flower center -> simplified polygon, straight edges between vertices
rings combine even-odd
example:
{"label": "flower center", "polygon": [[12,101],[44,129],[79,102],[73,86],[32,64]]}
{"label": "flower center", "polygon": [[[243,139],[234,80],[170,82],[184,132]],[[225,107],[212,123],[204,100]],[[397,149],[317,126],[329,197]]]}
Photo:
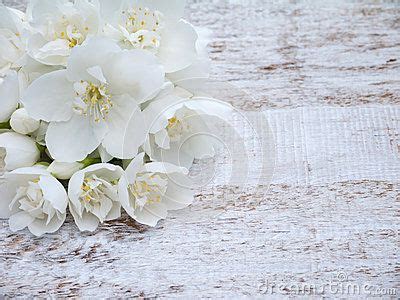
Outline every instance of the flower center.
{"label": "flower center", "polygon": [[132,7],[132,8],[122,11],[122,29],[124,36],[124,42],[130,45],[134,48],[151,49],[158,49],[161,39],[160,35],[160,31],[162,27],[162,14],[158,11],[152,11],[148,8],[136,7]]}
{"label": "flower center", "polygon": [[80,198],[83,204],[87,203],[91,203],[92,204],[100,202],[101,198],[105,195],[106,183],[105,181],[100,179],[93,175],[92,177],[86,178],[85,178],[83,183],[81,187],[82,193]]}
{"label": "flower center", "polygon": [[74,103],[74,110],[80,114],[86,116],[90,116],[97,123],[102,120],[104,121],[109,113],[110,110],[113,106],[111,99],[112,98],[108,91],[107,87],[103,84],[99,85],[96,85],[90,82],[81,81],[80,83],[76,83],[74,87],[76,92],[77,97]]}
{"label": "flower center", "polygon": [[49,218],[52,218],[55,212],[52,208],[46,205],[41,188],[38,183],[39,179],[35,180],[29,181],[28,186],[20,187],[17,190],[16,196],[14,198],[11,202],[9,207],[11,211],[16,204],[19,203],[18,208],[28,213],[34,218],[45,219],[45,212]]}
{"label": "flower center", "polygon": [[93,174],[85,178],[81,186],[81,194],[79,198],[81,203],[83,207],[86,211],[94,214],[103,222],[111,208],[112,204],[112,196],[116,194],[117,189],[116,186],[117,182],[109,182]]}
{"label": "flower center", "polygon": [[90,28],[86,27],[82,30],[77,27],[76,25],[72,24],[67,20],[65,16],[63,16],[63,20],[62,21],[56,29],[54,35],[54,39],[63,39],[68,41],[68,45],[71,49],[72,48],[83,43],[86,38],[87,33],[89,29]]}
{"label": "flower center", "polygon": [[160,175],[151,173],[141,173],[143,174],[138,174],[135,183],[129,185],[129,190],[131,194],[134,198],[134,207],[142,210],[145,205],[157,203],[161,202],[161,200],[167,189],[167,179]]}
{"label": "flower center", "polygon": [[166,128],[171,141],[176,141],[180,140],[180,139],[185,132],[189,131],[189,126],[187,123],[180,119],[175,116],[168,120],[168,124]]}

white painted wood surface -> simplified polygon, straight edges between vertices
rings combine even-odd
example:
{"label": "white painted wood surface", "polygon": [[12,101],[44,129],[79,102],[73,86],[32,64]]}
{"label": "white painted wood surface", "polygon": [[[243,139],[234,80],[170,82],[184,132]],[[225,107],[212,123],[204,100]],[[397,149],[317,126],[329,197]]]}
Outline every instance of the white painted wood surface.
{"label": "white painted wood surface", "polygon": [[[12,296],[155,297],[190,297],[235,298],[243,296],[279,298],[283,295],[296,295],[296,289],[308,284],[315,287],[313,294],[347,298],[349,293],[320,288],[331,281],[355,284],[361,288],[359,298],[374,294],[381,295],[397,289],[397,298],[400,291],[399,280],[400,106],[400,6],[398,1],[317,2],[303,1],[201,1],[191,0],[186,13],[195,25],[207,27],[213,31],[209,48],[213,59],[213,77],[235,83],[255,98],[237,96],[228,99],[251,121],[258,124],[265,116],[275,140],[275,170],[271,179],[271,169],[263,170],[263,166],[271,167],[271,158],[260,159],[259,137],[241,125],[243,120],[233,122],[236,133],[244,133],[243,143],[249,148],[231,147],[233,163],[227,155],[220,155],[215,162],[215,177],[208,185],[198,188],[196,202],[191,208],[176,213],[153,229],[138,225],[126,218],[104,225],[92,234],[81,234],[70,219],[57,234],[38,239],[25,232],[11,234],[5,221],[0,223],[0,295]],[[224,128],[222,136],[228,140],[232,133],[229,128]],[[247,180],[247,187],[237,184],[242,179]],[[242,172],[229,172],[243,166]],[[271,287],[274,283],[277,287],[271,296]],[[13,6],[25,6],[21,0]]]}

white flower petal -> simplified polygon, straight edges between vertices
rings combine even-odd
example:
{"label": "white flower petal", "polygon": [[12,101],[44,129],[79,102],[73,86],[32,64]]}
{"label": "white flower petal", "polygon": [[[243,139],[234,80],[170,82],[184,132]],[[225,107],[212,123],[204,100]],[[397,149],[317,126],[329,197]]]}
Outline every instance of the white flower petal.
{"label": "white flower petal", "polygon": [[101,162],[104,163],[110,162],[114,157],[107,152],[103,145],[100,145],[97,149],[101,159]]}
{"label": "white flower petal", "polygon": [[155,96],[161,89],[164,83],[164,72],[162,67],[158,62],[155,56],[147,51],[138,49],[134,50],[125,50],[113,56],[111,60],[103,69],[105,76],[110,84],[110,92],[113,94],[130,94],[139,104]]}
{"label": "white flower petal", "polygon": [[182,174],[174,173],[170,179],[168,185],[167,193],[163,199],[163,202],[168,210],[175,210],[182,209],[192,204],[194,198],[193,196],[193,192],[191,188],[191,183],[188,177]]}
{"label": "white flower petal", "polygon": [[110,64],[110,60],[112,53],[120,52],[121,50],[117,44],[111,40],[105,38],[97,37],[91,39],[87,41],[82,45],[73,49],[71,55],[68,60],[68,67],[67,69],[69,81],[76,82],[81,80],[92,81],[96,78],[89,74],[87,70],[92,67],[99,66],[104,71],[104,66]]}
{"label": "white flower petal", "polygon": [[50,123],[46,136],[46,144],[51,155],[55,160],[63,162],[72,162],[81,161],[86,158],[86,156],[95,150],[100,144],[107,130],[106,125],[101,123],[96,126],[91,125],[88,118],[74,114],[70,120],[66,122]]}
{"label": "white flower petal", "polygon": [[68,197],[64,187],[58,180],[51,176],[40,176],[39,185],[42,190],[44,199],[45,199],[51,203],[51,205],[61,213],[65,213],[68,203]]}
{"label": "white flower petal", "polygon": [[114,1],[106,0],[98,0],[98,1],[100,5],[100,9],[102,17],[107,21],[111,20],[114,16],[115,14],[120,8],[123,2],[123,0],[112,0]]}
{"label": "white flower petal", "polygon": [[74,208],[70,202],[69,209],[70,211],[73,216],[74,220],[80,231],[87,231],[92,232],[96,230],[99,224],[99,219],[95,216],[92,214],[88,213],[85,211],[83,211],[82,216],[81,218],[74,209]]}
{"label": "white flower petal", "polygon": [[[195,28],[198,35],[198,39],[196,43],[196,47],[198,55],[195,61],[189,66],[183,70],[168,74],[168,79],[177,84],[184,87],[189,81],[198,80],[198,81],[202,80],[206,81],[210,75],[211,61],[208,53],[206,48],[208,44],[211,40],[211,33],[208,29],[201,27]],[[203,84],[202,89],[205,85]]]}
{"label": "white flower petal", "polygon": [[174,165],[180,166],[184,168],[188,169],[192,166],[194,159],[194,155],[184,147],[181,147],[181,142],[170,143],[170,149],[164,149],[157,147],[152,147],[152,151],[151,155],[153,160],[156,160],[168,162]]}
{"label": "white flower petal", "polygon": [[95,78],[102,83],[107,83],[107,81],[103,74],[102,70],[100,66],[95,66],[87,69],[88,74],[89,74]]}
{"label": "white flower petal", "polygon": [[28,2],[27,9],[27,13],[26,13],[28,20],[36,19],[37,20],[43,20],[43,21],[47,20],[50,15],[51,17],[51,14],[59,13],[58,8],[61,4],[67,2],[66,0],[31,0]]}
{"label": "white flower petal", "polygon": [[149,8],[151,10],[155,10],[160,11],[169,22],[175,22],[179,20],[183,15],[186,3],[186,0],[167,0],[169,1],[161,0],[133,0],[135,1],[130,0],[130,2],[133,2],[140,6]]}
{"label": "white flower petal", "polygon": [[57,39],[56,41],[48,42],[41,34],[37,33],[30,36],[27,45],[27,52],[32,58],[41,63],[47,65],[52,66],[56,66],[58,65],[62,66],[66,66],[67,58],[70,52],[70,49],[66,40]]}
{"label": "white flower petal", "polygon": [[138,153],[138,149],[144,142],[146,138],[147,130],[145,125],[144,116],[140,109],[130,96],[124,95],[113,99],[114,106],[109,115],[107,120],[108,128],[108,132],[103,141],[103,145],[109,154],[117,158],[124,159],[131,159]]}
{"label": "white flower petal", "polygon": [[10,118],[12,113],[16,110],[19,100],[19,86],[17,73],[14,71],[9,71],[4,78],[0,78],[0,123],[7,122]]}
{"label": "white flower petal", "polygon": [[25,180],[30,180],[26,178],[33,178],[38,177],[42,175],[45,176],[49,176],[50,174],[46,169],[44,166],[38,165],[36,165],[32,167],[19,168],[9,173],[10,177],[12,175],[26,175]]}
{"label": "white flower petal", "polygon": [[19,187],[15,183],[11,181],[11,183],[6,177],[5,179],[1,179],[0,184],[0,219],[5,219],[16,213],[18,211],[14,206],[11,211],[10,209],[10,204],[15,196],[16,190]]}
{"label": "white flower petal", "polygon": [[130,198],[128,188],[128,184],[129,184],[127,179],[124,175],[119,181],[118,186],[118,191],[119,201],[124,209],[128,214],[130,216],[133,218],[135,215],[135,210],[130,204]]}
{"label": "white flower petal", "polygon": [[230,104],[208,97],[204,97],[194,97],[184,103],[187,108],[196,111],[200,115],[205,115],[201,117],[207,118],[210,116],[214,116],[219,118],[223,120],[228,120],[232,116],[233,108]]}
{"label": "white flower petal", "polygon": [[111,210],[113,206],[113,201],[105,197],[101,199],[101,205],[99,206],[95,206],[92,212],[91,213],[97,217],[102,224],[106,219],[108,214]]}
{"label": "white flower petal", "polygon": [[81,14],[81,16],[84,20],[85,29],[88,33],[88,36],[97,36],[100,32],[101,26],[100,5],[98,1],[86,0],[75,0],[74,4],[76,11]]}
{"label": "white flower petal", "polygon": [[156,226],[159,220],[164,219],[167,217],[167,210],[164,204],[162,203],[155,203],[157,204],[146,205],[143,209],[142,211],[138,210],[135,212],[135,216],[134,219],[139,223],[154,227]]}
{"label": "white flower petal", "polygon": [[28,87],[22,100],[25,107],[31,117],[49,122],[50,121],[66,121],[70,119],[72,114],[72,106],[75,94],[73,86],[66,78],[66,70],[61,70],[59,71],[55,71],[42,76],[36,80]]}
{"label": "white flower petal", "polygon": [[6,71],[10,68],[16,68],[20,67],[25,57],[25,46],[22,41],[21,32],[22,34],[25,26],[22,21],[21,16],[22,13],[17,10],[6,7],[0,3],[0,73],[4,73]]}
{"label": "white flower petal", "polygon": [[148,163],[144,165],[144,170],[148,172],[152,172],[157,173],[157,172],[166,174],[177,173],[187,174],[188,170],[185,168],[180,167],[166,162],[151,162],[153,163]]}
{"label": "white flower petal", "polygon": [[44,234],[49,233],[53,233],[57,231],[62,225],[65,221],[66,217],[66,213],[62,213],[64,214],[60,214],[60,218],[59,219],[56,213],[47,225],[46,219],[36,219],[30,224],[28,226],[29,231],[36,236],[40,237]]}
{"label": "white flower petal", "polygon": [[10,216],[9,221],[9,225],[12,232],[13,230],[13,232],[21,230],[25,228],[33,222],[35,218],[23,211],[22,211],[20,212],[19,212]]}
{"label": "white flower petal", "polygon": [[36,52],[34,58],[41,62],[45,63],[47,58],[49,57],[56,56],[64,56],[64,57],[68,56],[70,52],[69,41],[65,39],[56,39],[56,40],[48,42],[38,49],[37,54]]}
{"label": "white flower petal", "polygon": [[132,160],[126,169],[125,172],[128,182],[132,184],[134,183],[136,178],[136,174],[143,168],[144,161],[143,161],[145,153],[140,153]]}
{"label": "white flower petal", "polygon": [[144,111],[148,125],[150,128],[150,133],[154,134],[161,130],[166,128],[168,124],[168,119],[173,117],[176,111],[183,107],[188,100],[186,99],[192,95],[188,93],[181,93],[180,91],[181,89],[176,88],[165,94],[163,93],[149,103],[149,104],[144,110]]}
{"label": "white flower petal", "polygon": [[164,149],[169,149],[170,147],[170,139],[167,130],[163,129],[162,129],[156,133],[155,136],[155,143],[160,147]]}
{"label": "white flower petal", "polygon": [[121,217],[121,203],[113,200],[111,210],[110,209],[106,217],[106,221],[109,221],[117,219]]}
{"label": "white flower petal", "polygon": [[208,58],[206,59],[197,58],[191,65],[179,71],[168,74],[167,77],[173,82],[179,85],[183,84],[187,82],[187,80],[200,79],[207,79],[209,78],[210,68],[210,61]]}
{"label": "white flower petal", "polygon": [[187,143],[183,145],[184,149],[186,146],[186,152],[188,152],[192,153],[195,159],[202,159],[206,158],[213,157],[215,156],[215,152],[212,141],[210,141],[207,137],[199,135],[195,136],[195,135],[189,138],[188,143]]}
{"label": "white flower petal", "polygon": [[162,39],[161,46],[158,53],[158,56],[165,68],[165,73],[173,73],[184,69],[190,66],[197,58],[196,44],[197,34],[193,27],[185,21],[181,20],[175,25],[167,28],[163,31],[161,39]]}
{"label": "white flower petal", "polygon": [[81,204],[79,198],[81,194],[81,187],[84,180],[85,172],[81,170],[77,172],[73,175],[69,181],[68,186],[68,194],[70,201],[70,211],[71,209],[71,204],[72,204],[78,214],[79,215],[80,215],[83,209]]}
{"label": "white flower petal", "polygon": [[13,32],[13,33],[17,33],[18,31],[18,29],[15,23],[15,18],[13,18],[12,11],[7,7],[0,3],[0,28],[5,29],[7,29]]}
{"label": "white flower petal", "polygon": [[0,35],[0,74],[6,72],[8,69],[9,71],[12,66],[14,61],[18,60],[20,53],[20,52],[6,36],[4,36]]}
{"label": "white flower petal", "polygon": [[81,174],[81,173],[85,174],[92,173],[96,174],[97,176],[104,177],[112,181],[121,177],[123,173],[123,169],[120,166],[108,163],[99,163],[97,164],[91,165],[86,168],[82,170],[77,172],[76,174]]}

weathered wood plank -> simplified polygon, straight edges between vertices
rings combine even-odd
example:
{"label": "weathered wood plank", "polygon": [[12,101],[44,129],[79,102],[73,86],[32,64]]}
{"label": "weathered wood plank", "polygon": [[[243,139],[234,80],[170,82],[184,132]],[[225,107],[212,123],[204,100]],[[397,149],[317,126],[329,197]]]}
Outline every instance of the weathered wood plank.
{"label": "weathered wood plank", "polygon": [[255,97],[256,101],[250,103],[236,98],[234,104],[248,110],[315,105],[330,105],[347,106],[374,103],[400,103],[400,60],[399,56],[400,40],[400,7],[398,1],[278,1],[253,0],[234,0],[230,1],[190,1],[188,12],[193,23],[211,29],[214,34],[209,48],[213,59],[213,73],[216,78],[232,82],[243,88]]}
{"label": "weathered wood plank", "polygon": [[320,185],[343,181],[364,180],[400,181],[400,106],[348,107],[333,107],[321,106],[290,109],[280,109],[270,110],[263,113],[253,112],[237,112],[232,119],[225,123],[224,130],[217,128],[214,134],[224,145],[218,157],[202,167],[203,177],[195,178],[201,183],[211,179],[210,183],[215,185],[228,184],[253,186],[259,184],[265,185],[270,181],[275,184],[279,183],[299,185]]}
{"label": "weathered wood plank", "polygon": [[273,185],[267,195],[261,185],[258,191],[249,193],[233,187],[222,186],[210,191],[204,191],[191,209],[193,214],[203,214],[211,204],[219,214],[202,221],[195,218],[187,211],[183,211],[154,229],[138,227],[124,220],[114,222],[112,226],[106,225],[94,234],[80,234],[70,222],[56,234],[41,239],[33,238],[28,234],[10,234],[2,227],[0,231],[1,291],[9,296],[39,295],[68,296],[125,296],[130,295],[187,297],[194,295],[207,297],[248,295],[261,296],[264,292],[260,287],[264,280],[273,282],[321,284],[327,282],[339,272],[347,273],[350,282],[365,283],[384,288],[394,288],[398,283],[394,275],[398,270],[398,227],[393,226],[398,222],[399,204],[396,200],[400,186],[388,183],[364,181],[360,182],[338,183],[320,187],[292,187],[285,185]]}

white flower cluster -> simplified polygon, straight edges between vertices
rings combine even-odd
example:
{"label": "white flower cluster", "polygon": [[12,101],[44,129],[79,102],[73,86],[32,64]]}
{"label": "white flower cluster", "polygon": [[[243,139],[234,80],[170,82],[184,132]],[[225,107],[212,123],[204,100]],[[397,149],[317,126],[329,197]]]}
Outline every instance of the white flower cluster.
{"label": "white flower cluster", "polygon": [[64,222],[68,209],[81,231],[94,231],[99,223],[119,218],[123,208],[135,221],[151,226],[167,216],[168,211],[181,209],[191,204],[193,197],[187,174],[195,159],[214,155],[214,145],[204,137],[195,133],[207,129],[207,122],[203,116],[215,114],[212,108],[195,101],[194,91],[186,89],[179,83],[185,79],[207,76],[208,60],[200,46],[199,37],[192,25],[183,20],[184,0],[31,0],[25,13],[0,4],[0,218],[7,218],[12,231],[28,228],[35,236],[56,232]]}

